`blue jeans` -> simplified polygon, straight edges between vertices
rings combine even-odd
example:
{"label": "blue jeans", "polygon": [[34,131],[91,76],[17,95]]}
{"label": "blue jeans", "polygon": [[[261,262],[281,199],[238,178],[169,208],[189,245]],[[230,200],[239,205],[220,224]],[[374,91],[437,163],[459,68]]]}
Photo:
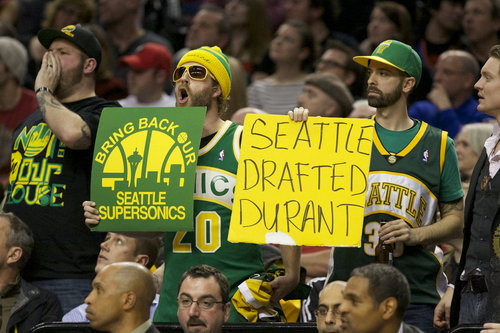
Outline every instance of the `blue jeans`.
{"label": "blue jeans", "polygon": [[466,287],[462,290],[460,306],[459,324],[483,324],[491,321],[491,317],[492,315],[488,308],[488,292],[478,293],[474,293]]}
{"label": "blue jeans", "polygon": [[417,327],[421,330],[426,333],[435,333],[437,332],[433,325],[433,321],[434,311],[436,305],[432,304],[411,303],[408,308],[405,314],[404,318],[404,322]]}
{"label": "blue jeans", "polygon": [[52,279],[48,280],[39,280],[29,281],[34,285],[56,294],[62,307],[63,313],[66,313],[80,304],[84,303],[84,300],[92,290],[91,284],[92,280],[88,279]]}

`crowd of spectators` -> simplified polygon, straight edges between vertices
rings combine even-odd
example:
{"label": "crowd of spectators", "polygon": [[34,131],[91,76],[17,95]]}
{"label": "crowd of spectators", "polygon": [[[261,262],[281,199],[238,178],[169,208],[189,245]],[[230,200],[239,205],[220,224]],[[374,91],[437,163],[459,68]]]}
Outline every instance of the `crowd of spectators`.
{"label": "crowd of spectators", "polygon": [[[411,46],[422,61],[422,71],[406,101],[409,116],[445,131],[455,144],[463,190],[467,193],[474,166],[481,155],[485,140],[492,134],[494,117],[478,112],[477,81],[494,45],[500,42],[500,0],[420,0],[414,1],[314,0],[0,0],[0,190],[15,189],[21,161],[18,144],[13,148],[13,136],[36,127],[41,133],[44,120],[61,141],[73,175],[65,178],[72,203],[61,202],[65,212],[53,217],[47,207],[46,199],[58,203],[57,193],[26,195],[26,206],[20,206],[14,195],[5,204],[5,210],[16,214],[33,230],[34,250],[26,255],[27,265],[16,263],[10,283],[41,293],[53,287],[52,280],[80,280],[78,287],[68,284],[64,287],[76,292],[56,307],[54,295],[47,296],[53,308],[51,316],[32,320],[57,319],[79,304],[81,317],[86,306],[80,304],[89,292],[100,247],[104,252],[111,237],[89,232],[84,224],[80,203],[88,199],[89,166],[74,162],[85,157],[95,138],[100,108],[110,106],[139,107],[170,107],[176,104],[172,75],[185,56],[205,46],[220,48],[227,58],[231,82],[226,114],[221,114],[217,121],[230,120],[243,125],[245,113],[285,115],[296,107],[308,108],[310,116],[337,117],[366,117],[375,113],[367,95],[367,72],[372,74],[369,63],[360,65],[351,59],[357,56],[369,56],[384,40],[397,40]],[[318,326],[335,327],[340,325],[328,308],[340,306],[342,295],[337,290],[335,301],[325,298],[333,289],[331,282],[321,299],[319,291],[326,282],[331,248],[303,247],[300,263],[307,271],[306,278],[317,291],[302,321],[318,321]],[[462,236],[438,245],[445,251],[445,270],[449,282],[454,282],[462,249]],[[75,31],[73,26],[90,31],[97,40],[89,42],[76,38],[68,44],[52,31]],[[234,319],[225,298],[218,324]],[[76,243],[62,244],[65,232],[82,235]],[[74,225],[64,232],[58,227],[69,215]],[[0,222],[18,223],[16,215],[0,215]],[[61,134],[70,127],[80,131],[81,137],[71,137]],[[50,46],[68,60],[62,61],[45,52]],[[399,328],[403,314],[398,310],[392,326]],[[150,269],[151,264],[135,260],[134,253],[122,261],[136,261]],[[72,112],[78,112],[89,127],[72,118]],[[53,68],[63,74],[59,86],[54,83],[58,74],[51,74]],[[37,108],[43,104],[51,109],[41,115]],[[186,313],[193,301],[180,308],[178,314]],[[97,58],[93,44],[98,41],[101,50]],[[89,57],[76,57],[73,50],[80,50]],[[360,279],[371,279],[367,274],[358,272]],[[141,323],[149,317],[143,315],[136,323]],[[345,284],[332,285],[344,290]],[[37,223],[36,219],[46,219],[46,223]],[[320,312],[314,312],[319,300]],[[225,100],[227,92],[220,86]],[[352,278],[346,289],[351,291]],[[74,73],[82,69],[82,77]],[[53,92],[58,100],[50,99]],[[67,153],[73,149],[79,154]]]}

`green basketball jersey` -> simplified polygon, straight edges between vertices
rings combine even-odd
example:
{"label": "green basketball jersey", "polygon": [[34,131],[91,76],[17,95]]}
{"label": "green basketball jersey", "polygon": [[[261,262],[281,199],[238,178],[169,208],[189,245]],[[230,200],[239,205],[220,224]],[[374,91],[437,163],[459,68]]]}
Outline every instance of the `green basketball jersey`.
{"label": "green basketball jersey", "polygon": [[[232,208],[239,154],[239,146],[242,127],[230,122],[226,121],[224,125],[216,134],[209,143],[200,149],[197,163],[194,197],[194,232],[173,232],[165,233],[164,240],[165,273],[158,307],[155,314],[154,321],[165,322],[177,322],[177,294],[179,281],[183,273],[193,266],[201,264],[206,264],[217,268],[228,278],[231,289],[231,297],[237,289],[238,284],[243,280],[256,273],[263,271],[260,245],[241,243],[232,243],[227,241]],[[230,321],[238,320],[239,316],[231,309]]]}
{"label": "green basketball jersey", "polygon": [[[333,272],[329,280],[347,280],[353,268],[375,262],[375,248],[378,243],[378,231],[380,227],[380,221],[389,221],[402,218],[411,228],[416,228],[434,223],[439,201],[438,196],[440,192],[441,178],[447,142],[447,133],[422,122],[415,125],[420,127],[413,138],[399,153],[391,153],[387,151],[379,137],[375,131],[366,198],[361,248],[334,248]],[[437,304],[440,299],[440,295],[446,288],[446,278],[442,272],[442,263],[438,247],[408,246],[398,242],[394,250],[394,266],[401,270],[408,279],[411,289],[411,302]]]}

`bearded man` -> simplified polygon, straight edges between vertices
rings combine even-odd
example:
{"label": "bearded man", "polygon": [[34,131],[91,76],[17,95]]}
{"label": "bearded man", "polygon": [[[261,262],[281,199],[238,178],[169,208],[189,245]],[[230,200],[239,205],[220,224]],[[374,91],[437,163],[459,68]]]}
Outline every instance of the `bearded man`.
{"label": "bearded man", "polygon": [[38,33],[38,39],[46,49],[35,83],[35,91],[39,108],[19,125],[14,132],[8,193],[4,210],[14,213],[30,227],[34,235],[35,245],[29,262],[22,273],[23,277],[36,286],[54,292],[58,297],[65,313],[76,306],[89,294],[100,244],[104,239],[105,233],[92,232],[84,226],[80,202],[89,198],[92,155],[93,147],[101,112],[104,107],[119,107],[118,103],[95,97],[96,72],[101,60],[101,46],[93,34],[80,26],[69,25],[60,30],[44,29]]}

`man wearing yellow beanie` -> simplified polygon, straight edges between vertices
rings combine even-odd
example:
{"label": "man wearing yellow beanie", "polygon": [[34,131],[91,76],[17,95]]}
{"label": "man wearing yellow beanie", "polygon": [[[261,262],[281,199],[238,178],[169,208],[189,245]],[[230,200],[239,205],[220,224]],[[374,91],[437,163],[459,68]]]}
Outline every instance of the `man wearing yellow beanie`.
{"label": "man wearing yellow beanie", "polygon": [[[168,232],[164,234],[164,277],[158,306],[154,318],[154,322],[177,322],[177,295],[178,285],[183,273],[193,266],[204,264],[217,268],[229,279],[231,298],[241,282],[253,275],[264,271],[262,260],[261,246],[256,244],[232,243],[227,241],[237,172],[242,127],[229,121],[224,121],[219,116],[225,112],[231,88],[231,73],[227,57],[221,51],[219,47],[204,47],[187,52],[180,60],[173,74],[175,86],[176,106],[181,107],[206,106],[206,115],[204,121],[196,171],[196,184],[194,192],[194,222],[195,230],[191,232]],[[274,279],[270,284],[273,290],[272,301],[278,301],[291,292],[298,285],[300,272],[300,246],[281,246],[285,274]],[[203,311],[210,312],[213,308],[205,310],[199,307],[202,299],[196,299],[191,306],[193,316],[188,323],[194,331],[208,326],[196,315]],[[99,224],[98,210],[94,202],[86,201],[84,207],[87,226]],[[229,321],[247,321],[232,306]],[[217,303],[213,306],[220,307],[220,300],[211,300]]]}
{"label": "man wearing yellow beanie", "polygon": [[[227,238],[239,156],[239,146],[242,127],[228,121],[223,121],[219,116],[225,112],[231,88],[231,73],[227,57],[216,47],[203,47],[188,52],[180,60],[173,76],[177,106],[207,106],[200,146],[196,176],[197,181],[194,196],[195,232],[166,233],[164,237],[165,251],[165,271],[159,304],[153,321],[168,322],[177,322],[177,288],[182,274],[191,267],[201,264],[206,264],[217,268],[227,276],[231,288],[230,297],[235,293],[240,282],[252,275],[263,271],[260,245],[228,242]],[[299,276],[300,247],[282,247],[283,256],[288,274],[272,282],[275,298],[280,299],[287,294],[298,284]],[[206,327],[200,316],[193,315],[189,322],[194,327]],[[232,308],[229,321],[239,321],[244,319]],[[199,303],[193,302],[191,312],[210,311],[199,308]],[[221,303],[214,306],[220,307]]]}
{"label": "man wearing yellow beanie", "polygon": [[[177,291],[179,282],[183,273],[193,266],[205,264],[215,267],[227,276],[230,286],[230,297],[235,293],[240,282],[264,270],[260,245],[241,243],[231,243],[227,241],[238,163],[242,127],[229,121],[221,120],[220,115],[225,111],[231,88],[231,73],[227,58],[218,47],[205,47],[187,52],[181,59],[173,75],[175,86],[176,105],[180,107],[205,106],[206,110],[196,172],[196,184],[194,194],[194,232],[168,232],[164,234],[164,277],[158,306],[154,318],[154,322],[177,322]],[[272,301],[278,301],[291,292],[298,285],[300,272],[300,246],[281,246],[282,257],[286,272],[285,275],[276,278],[270,283],[273,290]],[[212,311],[199,308],[201,299],[197,299],[191,304],[193,314],[188,323],[193,330],[207,329],[207,325],[199,318],[200,311]],[[98,210],[94,202],[86,201],[84,205],[86,224],[91,226],[99,224]],[[247,321],[232,307],[229,321]],[[218,304],[221,300],[213,300]]]}

